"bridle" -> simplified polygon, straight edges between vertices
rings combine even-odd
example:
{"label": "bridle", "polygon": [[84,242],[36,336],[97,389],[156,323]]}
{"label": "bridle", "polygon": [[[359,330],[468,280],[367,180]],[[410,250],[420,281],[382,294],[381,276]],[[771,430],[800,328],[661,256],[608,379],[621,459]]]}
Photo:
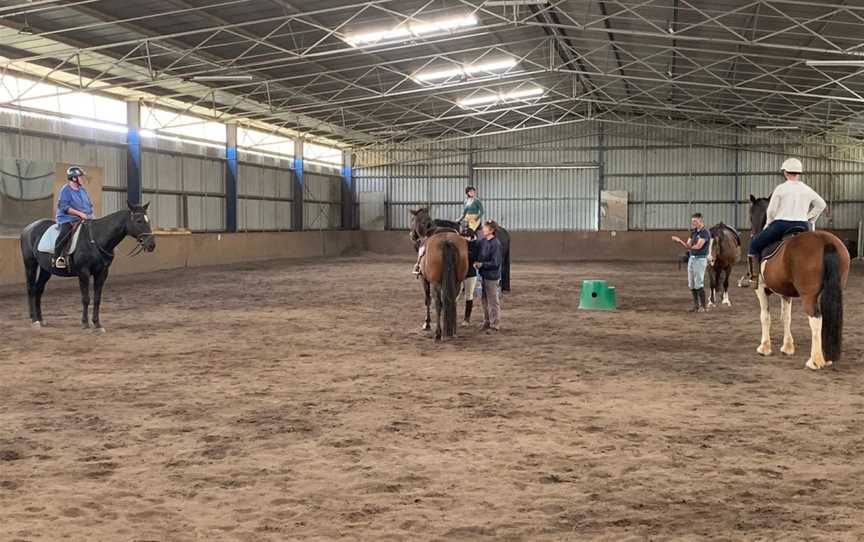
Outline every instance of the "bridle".
{"label": "bridle", "polygon": [[143,253],[146,249],[144,244],[147,239],[154,237],[154,233],[144,233],[135,237],[137,244],[127,256],[133,257]]}
{"label": "bridle", "polygon": [[[135,237],[137,243],[135,247],[134,247],[127,256],[132,257],[142,254],[145,250],[145,242],[149,239],[155,236],[152,232],[150,233],[142,233],[136,236]],[[131,210],[130,215],[134,217],[135,212]]]}

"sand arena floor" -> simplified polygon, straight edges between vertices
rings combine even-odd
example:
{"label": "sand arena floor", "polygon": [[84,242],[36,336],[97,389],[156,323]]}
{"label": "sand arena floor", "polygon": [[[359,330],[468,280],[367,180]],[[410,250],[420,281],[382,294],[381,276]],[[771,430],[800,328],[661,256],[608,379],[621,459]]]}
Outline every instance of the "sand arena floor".
{"label": "sand arena floor", "polygon": [[[47,329],[30,331],[22,288],[0,288],[0,529],[0,541],[137,541],[428,540],[864,540],[864,380],[861,272],[855,269],[846,296],[845,358],[834,369],[815,374],[803,368],[809,347],[809,329],[797,303],[793,326],[799,351],[794,357],[757,357],[759,328],[756,298],[749,290],[732,290],[733,307],[695,316],[687,314],[686,275],[672,264],[514,264],[513,294],[505,298],[502,334],[463,336],[439,346],[419,332],[422,315],[421,287],[410,278],[410,261],[367,256],[314,262],[283,262],[110,278],[103,313],[106,336],[80,331],[77,283],[54,279],[49,283],[45,309]],[[577,312],[579,283],[586,278],[606,278],[617,286],[621,310],[613,314]],[[779,300],[774,299],[774,349],[780,344]]]}

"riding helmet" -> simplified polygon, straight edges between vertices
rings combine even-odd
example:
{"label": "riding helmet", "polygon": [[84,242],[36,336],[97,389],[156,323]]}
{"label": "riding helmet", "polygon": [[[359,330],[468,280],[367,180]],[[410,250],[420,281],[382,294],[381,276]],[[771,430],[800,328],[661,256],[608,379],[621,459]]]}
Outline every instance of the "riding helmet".
{"label": "riding helmet", "polygon": [[780,170],[790,173],[802,173],[803,168],[802,164],[800,160],[796,158],[787,158],[783,163]]}
{"label": "riding helmet", "polygon": [[67,180],[71,180],[74,178],[78,178],[83,177],[87,174],[81,167],[77,166],[71,166],[66,170]]}

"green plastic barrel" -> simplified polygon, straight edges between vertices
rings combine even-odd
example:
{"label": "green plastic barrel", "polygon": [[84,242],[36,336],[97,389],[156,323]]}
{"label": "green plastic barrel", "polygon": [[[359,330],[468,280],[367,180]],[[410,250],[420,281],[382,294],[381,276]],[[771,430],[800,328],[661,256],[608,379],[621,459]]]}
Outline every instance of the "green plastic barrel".
{"label": "green plastic barrel", "polygon": [[616,310],[616,301],[615,288],[609,286],[607,281],[603,280],[584,280],[582,284],[579,308],[581,310]]}

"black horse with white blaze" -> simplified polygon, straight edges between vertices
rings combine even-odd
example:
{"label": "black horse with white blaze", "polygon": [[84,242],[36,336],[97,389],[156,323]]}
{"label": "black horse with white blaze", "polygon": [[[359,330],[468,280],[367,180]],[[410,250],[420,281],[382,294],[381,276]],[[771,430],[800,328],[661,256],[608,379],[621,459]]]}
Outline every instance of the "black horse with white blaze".
{"label": "black horse with white blaze", "polygon": [[97,331],[104,332],[100,319],[100,309],[102,290],[114,257],[114,249],[128,236],[136,239],[139,243],[132,255],[143,251],[152,252],[155,248],[155,242],[147,214],[148,204],[143,206],[128,204],[128,210],[118,211],[100,219],[84,221],[79,227],[80,231],[77,244],[65,270],[52,266],[52,253],[40,252],[38,246],[43,235],[55,223],[51,220],[40,220],[27,226],[21,233],[20,242],[26,277],[30,318],[34,327],[41,327],[43,323],[41,300],[46,284],[52,275],[64,277],[78,277],[83,308],[82,317],[82,328],[90,328],[88,314],[91,278],[94,286],[92,324]]}

